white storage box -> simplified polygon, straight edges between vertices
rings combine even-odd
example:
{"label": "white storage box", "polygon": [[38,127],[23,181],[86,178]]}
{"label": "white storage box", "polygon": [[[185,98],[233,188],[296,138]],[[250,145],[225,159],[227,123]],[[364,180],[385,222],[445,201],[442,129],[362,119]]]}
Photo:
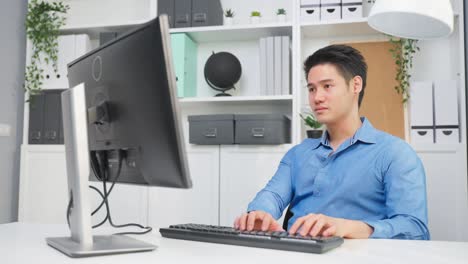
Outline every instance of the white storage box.
{"label": "white storage box", "polygon": [[354,0],[343,0],[342,3],[342,19],[349,20],[355,19],[362,18],[363,15],[363,11],[362,2]]}
{"label": "white storage box", "polygon": [[459,129],[457,128],[452,129],[448,128],[447,129],[443,128],[437,128],[436,131],[436,143],[439,144],[455,144],[459,142]]}
{"label": "white storage box", "polygon": [[411,143],[414,144],[434,144],[434,130],[432,129],[411,129]]}
{"label": "white storage box", "polygon": [[416,144],[421,144],[434,143],[434,125],[433,114],[434,110],[433,103],[433,85],[431,81],[427,81],[423,82],[412,82],[411,85],[409,103],[410,110],[411,138],[411,143]]}
{"label": "white storage box", "polygon": [[320,16],[322,21],[337,20],[341,19],[341,0],[321,0],[321,9]]}
{"label": "white storage box", "polygon": [[301,0],[301,5],[300,9],[301,9],[300,17],[301,21],[306,22],[316,22],[320,21],[320,0]]}

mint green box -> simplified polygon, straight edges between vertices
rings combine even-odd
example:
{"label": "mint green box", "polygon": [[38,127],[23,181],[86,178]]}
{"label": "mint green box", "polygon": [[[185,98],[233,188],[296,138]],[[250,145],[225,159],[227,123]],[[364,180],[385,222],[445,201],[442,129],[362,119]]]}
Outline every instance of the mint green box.
{"label": "mint green box", "polygon": [[196,43],[185,33],[171,33],[171,39],[175,72],[177,79],[177,93],[178,97],[196,97],[197,93],[197,52],[198,48]]}

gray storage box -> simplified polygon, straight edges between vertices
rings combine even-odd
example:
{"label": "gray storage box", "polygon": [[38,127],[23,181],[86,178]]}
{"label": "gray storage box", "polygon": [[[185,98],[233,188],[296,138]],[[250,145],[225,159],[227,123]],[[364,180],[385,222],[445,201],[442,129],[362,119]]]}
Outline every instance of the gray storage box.
{"label": "gray storage box", "polygon": [[229,144],[234,144],[234,114],[224,114],[222,115],[206,115],[190,116],[188,117],[189,125],[189,143],[194,144],[206,145]]}
{"label": "gray storage box", "polygon": [[291,122],[290,118],[282,114],[251,114],[247,115],[235,115],[235,144],[283,144],[291,142]]}

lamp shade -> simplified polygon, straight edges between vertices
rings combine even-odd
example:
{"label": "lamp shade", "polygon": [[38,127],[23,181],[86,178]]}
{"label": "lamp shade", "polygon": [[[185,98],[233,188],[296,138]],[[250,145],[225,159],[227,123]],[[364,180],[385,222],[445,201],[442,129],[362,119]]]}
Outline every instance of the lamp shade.
{"label": "lamp shade", "polygon": [[448,36],[453,30],[453,26],[454,16],[452,6],[449,0],[377,0],[371,10],[368,19],[368,24],[373,28],[381,32],[394,36],[412,39],[433,39]]}

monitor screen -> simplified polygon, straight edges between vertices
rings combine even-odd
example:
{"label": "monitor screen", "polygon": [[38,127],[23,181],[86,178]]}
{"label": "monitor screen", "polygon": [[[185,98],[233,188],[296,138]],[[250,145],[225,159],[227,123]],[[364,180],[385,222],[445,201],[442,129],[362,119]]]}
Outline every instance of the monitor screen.
{"label": "monitor screen", "polygon": [[[178,103],[176,95],[176,82],[173,66],[167,17],[161,16],[79,58],[68,65],[68,76],[70,87],[83,83],[85,87],[88,126],[89,148],[91,152],[105,153],[109,169],[109,175],[116,175],[118,160],[115,155],[123,150],[126,154],[126,158],[122,165],[120,175],[116,182],[167,187],[190,188],[191,184],[186,157],[185,144],[178,109]],[[107,180],[113,181],[112,177]]]}

